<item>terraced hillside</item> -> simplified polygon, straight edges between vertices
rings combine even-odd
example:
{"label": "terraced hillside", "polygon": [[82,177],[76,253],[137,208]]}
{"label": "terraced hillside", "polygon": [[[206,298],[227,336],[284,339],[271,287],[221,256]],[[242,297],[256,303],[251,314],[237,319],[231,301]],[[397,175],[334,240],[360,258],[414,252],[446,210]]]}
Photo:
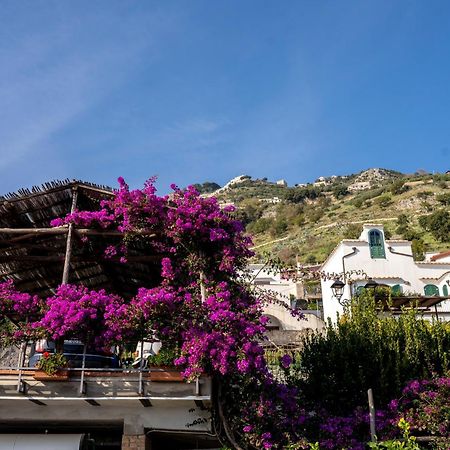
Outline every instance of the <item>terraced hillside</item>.
{"label": "terraced hillside", "polygon": [[237,208],[236,214],[246,225],[248,232],[252,234],[258,258],[262,259],[267,254],[289,263],[295,262],[296,258],[303,263],[322,262],[341,239],[358,237],[363,223],[384,223],[389,238],[407,239],[412,241],[416,259],[421,259],[423,251],[450,249],[450,174],[423,174],[407,175],[384,169],[370,169],[361,173],[342,177],[320,178],[314,183],[292,187],[246,176],[237,177],[224,187],[206,195],[215,195],[222,203],[234,203]]}

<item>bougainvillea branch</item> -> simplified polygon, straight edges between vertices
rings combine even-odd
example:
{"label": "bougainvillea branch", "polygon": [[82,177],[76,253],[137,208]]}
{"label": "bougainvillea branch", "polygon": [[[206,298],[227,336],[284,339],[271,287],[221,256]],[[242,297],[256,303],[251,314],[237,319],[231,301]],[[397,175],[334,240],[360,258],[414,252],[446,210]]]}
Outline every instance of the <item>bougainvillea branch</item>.
{"label": "bougainvillea branch", "polygon": [[[241,281],[241,275],[252,255],[250,238],[245,235],[243,225],[232,217],[233,207],[221,208],[215,198],[202,198],[193,187],[182,190],[173,185],[171,194],[163,197],[157,196],[153,178],[145,184],[143,189],[131,190],[123,179],[119,177],[119,188],[111,199],[102,201],[97,211],[75,211],[66,216],[52,221],[52,227],[70,224],[79,227],[124,233],[122,241],[115,246],[105,245],[104,258],[119,257],[125,264],[131,247],[139,240],[139,248],[151,254],[161,254],[161,276],[157,284],[150,288],[140,288],[130,300],[102,291],[92,291],[82,286],[64,285],[57,288],[54,295],[41,302],[26,294],[12,293],[13,285],[4,286],[6,301],[0,307],[14,309],[19,313],[38,304],[41,316],[31,324],[35,331],[53,339],[80,338],[99,348],[126,340],[134,340],[150,337],[160,339],[164,346],[179,349],[179,355],[173,363],[179,366],[186,378],[193,378],[206,373],[225,386],[221,400],[224,412],[230,413],[238,402],[229,399],[235,394],[232,387],[238,378],[244,385],[253,383],[251,397],[241,399],[245,422],[231,421],[239,430],[240,439],[259,448],[281,448],[298,425],[299,418],[294,408],[296,393],[276,383],[267,367],[261,342],[264,338],[266,320],[262,315],[264,300]],[[158,238],[145,238],[150,232]]]}

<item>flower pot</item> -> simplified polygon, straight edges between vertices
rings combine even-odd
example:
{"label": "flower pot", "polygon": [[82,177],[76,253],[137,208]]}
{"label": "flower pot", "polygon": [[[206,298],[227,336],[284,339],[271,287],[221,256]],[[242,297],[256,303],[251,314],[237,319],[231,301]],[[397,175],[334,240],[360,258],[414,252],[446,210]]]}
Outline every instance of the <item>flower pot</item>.
{"label": "flower pot", "polygon": [[166,382],[180,382],[184,380],[180,372],[176,369],[172,367],[164,366],[151,366],[150,368],[149,377],[151,381]]}
{"label": "flower pot", "polygon": [[69,377],[69,372],[66,370],[59,370],[54,374],[48,374],[42,370],[36,370],[34,374],[34,379],[38,381],[68,381]]}

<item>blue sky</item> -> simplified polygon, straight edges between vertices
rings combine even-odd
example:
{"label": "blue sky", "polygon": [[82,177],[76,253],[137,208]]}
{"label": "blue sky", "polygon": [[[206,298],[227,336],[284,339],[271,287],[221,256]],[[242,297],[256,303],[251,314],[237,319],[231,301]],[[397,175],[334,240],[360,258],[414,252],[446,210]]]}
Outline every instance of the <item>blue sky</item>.
{"label": "blue sky", "polygon": [[208,180],[222,184],[240,173],[272,179],[284,178],[291,184],[310,181],[321,175],[347,174],[371,167],[385,167],[408,172],[423,168],[433,172],[450,169],[450,1],[244,1],[240,0],[172,1],[0,1],[0,193],[54,179],[75,178],[116,186],[116,178],[123,175],[132,186],[139,186],[152,175],[158,175],[160,192],[166,192],[173,181],[181,186]]}

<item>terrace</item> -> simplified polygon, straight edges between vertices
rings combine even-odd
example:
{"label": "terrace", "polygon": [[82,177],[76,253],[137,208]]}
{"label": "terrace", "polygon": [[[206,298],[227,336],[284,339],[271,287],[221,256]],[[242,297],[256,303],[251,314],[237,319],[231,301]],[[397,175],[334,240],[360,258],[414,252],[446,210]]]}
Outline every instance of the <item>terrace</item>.
{"label": "terrace", "polygon": [[[84,367],[63,369],[59,378],[41,377],[35,369],[27,366],[30,343],[25,343],[15,354],[18,363],[0,361],[0,433],[26,429],[37,432],[83,432],[109,429],[121,434],[122,449],[147,447],[150,433],[186,434],[188,445],[201,447],[205,445],[210,446],[211,434],[208,408],[211,402],[211,379],[200,376],[190,383],[184,381],[179,372],[140,367],[115,369]],[[50,227],[51,220],[77,210],[98,210],[101,201],[112,197],[114,192],[109,188],[78,181],[51,182],[38,189],[26,190],[0,198],[0,276],[2,280],[13,280],[17,289],[44,298],[53,294],[57,285],[69,283],[80,284],[90,289],[103,289],[127,299],[132,297],[140,287],[153,287],[160,282],[160,255],[149,253],[148,247],[136,242],[130,247],[126,264],[122,264],[118,257],[104,258],[102,251],[106,245],[115,245],[124,235],[120,232],[76,227],[72,224],[59,227]],[[120,448],[117,443],[108,446],[103,438],[103,448]],[[153,233],[143,233],[146,239],[155,238]],[[84,242],[85,235],[89,237],[89,243]]]}

